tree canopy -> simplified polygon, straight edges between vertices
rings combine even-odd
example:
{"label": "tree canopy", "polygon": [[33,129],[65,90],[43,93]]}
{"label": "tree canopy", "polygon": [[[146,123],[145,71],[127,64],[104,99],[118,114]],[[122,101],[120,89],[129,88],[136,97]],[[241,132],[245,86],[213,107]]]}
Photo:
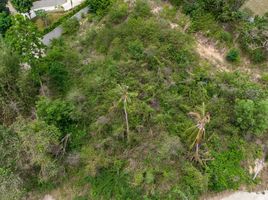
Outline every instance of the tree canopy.
{"label": "tree canopy", "polygon": [[25,13],[29,12],[31,8],[33,5],[33,0],[11,0],[11,2],[17,11],[21,13]]}
{"label": "tree canopy", "polygon": [[8,45],[21,57],[23,61],[28,62],[32,62],[37,58],[41,57],[42,54],[44,50],[44,46],[41,40],[41,35],[38,30],[33,24],[30,20],[27,19],[20,15],[17,15],[12,18],[12,25],[10,29],[6,32],[5,36],[5,40]]}

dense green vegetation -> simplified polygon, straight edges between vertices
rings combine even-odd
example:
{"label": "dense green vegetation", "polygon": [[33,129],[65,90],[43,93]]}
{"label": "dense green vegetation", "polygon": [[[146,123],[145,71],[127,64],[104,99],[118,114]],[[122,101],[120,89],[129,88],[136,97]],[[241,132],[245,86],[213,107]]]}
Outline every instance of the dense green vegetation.
{"label": "dense green vegetation", "polygon": [[267,39],[268,36],[265,30],[266,30],[268,26],[268,22],[267,15],[260,17],[261,16],[252,17],[251,14],[246,12],[239,9],[243,4],[246,0],[202,0],[192,1],[170,0],[174,5],[178,7],[182,7],[183,12],[191,17],[193,21],[191,28],[192,31],[202,31],[208,36],[225,43],[228,45],[235,45],[237,39],[241,48],[250,58],[253,62],[257,63],[261,63],[267,60],[268,56]]}
{"label": "dense green vegetation", "polygon": [[7,2],[7,0],[4,0],[0,2],[0,34],[4,34],[6,31],[11,25],[11,18],[9,14],[10,14],[9,10],[6,6]]}
{"label": "dense green vegetation", "polygon": [[[242,28],[241,37],[248,37],[250,28],[261,20],[259,32],[266,23],[265,18],[258,18],[252,23],[245,20],[239,10],[242,2],[220,0],[216,1],[170,1],[177,7],[170,7],[170,4],[157,14],[153,14],[152,6],[156,4],[162,6],[162,2],[139,0],[133,5],[120,0],[115,1],[87,1],[92,11],[80,23],[74,19],[66,20],[63,24],[63,36],[46,48],[40,42],[41,35],[31,21],[20,16],[12,16],[12,25],[6,32],[0,43],[0,104],[0,180],[2,184],[0,188],[0,197],[4,200],[20,199],[30,194],[35,195],[47,193],[54,189],[66,188],[68,183],[72,184],[75,199],[101,199],[108,200],[143,199],[150,200],[171,199],[194,200],[209,192],[217,192],[229,189],[237,189],[242,185],[251,185],[255,184],[248,170],[257,158],[263,158],[262,147],[267,145],[268,109],[267,77],[263,76],[261,81],[252,80],[251,76],[238,71],[234,72],[216,71],[214,65],[197,54],[194,33],[200,32],[221,42],[231,48],[225,57],[231,63],[238,63],[243,55],[235,45],[234,36],[236,31]],[[259,56],[253,53],[256,62],[264,62],[266,50],[261,47]],[[172,29],[170,21],[177,23],[178,27]],[[222,23],[227,23],[230,29],[226,30],[222,27]]]}
{"label": "dense green vegetation", "polygon": [[25,13],[29,12],[31,8],[33,5],[33,0],[11,0],[11,2],[17,11],[21,13]]}

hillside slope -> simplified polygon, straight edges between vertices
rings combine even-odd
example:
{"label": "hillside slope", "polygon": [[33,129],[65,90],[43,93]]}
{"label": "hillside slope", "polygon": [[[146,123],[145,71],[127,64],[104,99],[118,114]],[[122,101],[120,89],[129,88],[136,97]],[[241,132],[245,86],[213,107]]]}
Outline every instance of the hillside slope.
{"label": "hillside slope", "polygon": [[[153,1],[127,1],[117,0],[106,8],[87,15],[79,22],[70,19],[64,26],[64,36],[52,42],[51,46],[47,49],[46,56],[33,63],[31,74],[37,94],[30,108],[13,121],[4,122],[3,132],[14,134],[14,141],[21,141],[23,151],[17,154],[29,156],[24,160],[18,160],[23,166],[13,171],[22,178],[21,194],[27,199],[39,199],[50,193],[57,200],[113,199],[117,200],[136,199],[170,199],[193,200],[207,194],[226,190],[239,189],[241,185],[254,187],[260,180],[252,180],[255,159],[265,159],[265,149],[267,148],[268,106],[267,80],[261,75],[257,77],[240,70],[242,64],[226,62],[225,55],[220,54],[215,45],[211,51],[219,60],[211,59],[206,52],[203,45],[192,28],[193,20],[167,2]],[[7,146],[7,140],[2,143]],[[0,152],[3,145],[0,142]]]}

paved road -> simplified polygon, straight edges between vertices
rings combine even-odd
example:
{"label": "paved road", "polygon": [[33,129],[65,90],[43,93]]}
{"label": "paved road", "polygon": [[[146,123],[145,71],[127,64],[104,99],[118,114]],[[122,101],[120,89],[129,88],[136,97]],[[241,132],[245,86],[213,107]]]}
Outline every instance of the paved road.
{"label": "paved road", "polygon": [[[63,30],[62,31],[62,27],[61,25],[59,26],[44,36],[42,40],[43,43],[48,46],[54,38],[55,39],[59,39],[57,38],[61,37]],[[88,7],[85,8],[81,10],[72,17],[72,18],[74,17],[78,19],[79,21],[82,17],[82,14],[84,14],[88,13]]]}
{"label": "paved road", "polygon": [[66,1],[67,0],[38,0],[40,1],[35,1],[33,4],[32,10],[33,9],[38,9],[40,8],[53,6],[60,5],[64,4]]}
{"label": "paved road", "polygon": [[47,12],[62,11],[66,11],[70,10],[84,2],[86,0],[39,0],[41,1],[34,2],[34,4],[30,12],[30,17],[29,16],[28,13],[24,13],[24,15],[29,17],[30,18],[35,18],[36,17],[36,13],[34,13],[38,10],[43,10]]}

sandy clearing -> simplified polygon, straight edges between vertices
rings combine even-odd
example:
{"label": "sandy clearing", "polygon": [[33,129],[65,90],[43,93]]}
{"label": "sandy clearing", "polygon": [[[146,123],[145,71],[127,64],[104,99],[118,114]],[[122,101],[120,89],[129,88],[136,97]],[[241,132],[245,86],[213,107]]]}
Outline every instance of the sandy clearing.
{"label": "sandy clearing", "polygon": [[268,0],[249,0],[242,6],[241,10],[242,8],[242,10],[246,8],[250,10],[256,15],[258,15],[263,16],[268,10]]}
{"label": "sandy clearing", "polygon": [[268,190],[267,190],[263,192],[248,192],[242,191],[236,192],[233,194],[227,197],[225,197],[218,200],[267,200],[268,198]]}

